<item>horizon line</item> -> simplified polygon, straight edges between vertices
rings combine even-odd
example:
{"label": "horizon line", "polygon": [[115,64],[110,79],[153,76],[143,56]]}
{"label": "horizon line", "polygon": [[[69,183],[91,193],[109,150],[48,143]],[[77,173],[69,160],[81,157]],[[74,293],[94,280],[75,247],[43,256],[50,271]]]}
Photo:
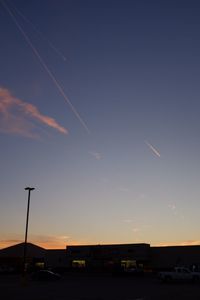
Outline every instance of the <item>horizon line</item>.
{"label": "horizon line", "polygon": [[[31,244],[42,248],[46,250],[63,250],[67,248],[69,246],[103,246],[122,245],[139,245],[143,244],[148,245],[151,247],[173,247],[196,246],[200,246],[200,241],[195,241],[175,243],[158,243],[152,244],[147,242],[143,242],[121,243],[77,243],[67,244],[63,247],[56,246],[56,243],[53,247],[50,242],[50,246],[45,246],[46,243],[48,245],[48,243],[38,242],[39,243],[31,242],[31,241],[26,244]],[[7,246],[0,247],[0,251],[17,245],[24,244],[24,241],[19,241],[17,242],[8,244]]]}

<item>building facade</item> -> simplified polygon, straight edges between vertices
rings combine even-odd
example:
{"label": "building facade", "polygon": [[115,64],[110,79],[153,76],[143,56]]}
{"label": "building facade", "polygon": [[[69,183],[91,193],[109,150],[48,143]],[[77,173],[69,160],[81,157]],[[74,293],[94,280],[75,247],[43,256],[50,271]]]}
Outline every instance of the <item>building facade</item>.
{"label": "building facade", "polygon": [[[0,271],[3,272],[9,272],[9,270],[20,271],[23,269],[24,257],[24,243],[19,243],[21,244],[14,245],[1,250],[0,251]],[[30,243],[27,243],[27,251],[26,260],[27,268],[29,269],[44,268],[45,266],[45,256],[46,250],[43,248]]]}
{"label": "building facade", "polygon": [[67,263],[70,268],[83,268],[90,269],[109,270],[116,267],[120,267],[124,269],[136,267],[143,267],[149,265],[150,251],[150,244],[116,244],[114,245],[99,245],[77,246],[68,246],[66,250]]}
{"label": "building facade", "polygon": [[150,260],[152,269],[155,270],[166,270],[171,269],[176,266],[184,266],[189,268],[199,270],[200,272],[200,246],[196,245],[197,246],[175,246],[155,247],[151,247],[151,255]]}
{"label": "building facade", "polygon": [[[48,268],[60,270],[82,270],[111,271],[119,269],[126,270],[133,268],[139,268],[145,271],[151,271],[168,270],[176,266],[183,266],[198,270],[200,271],[200,246],[188,246],[152,247],[148,244],[143,243],[139,244],[123,244],[101,245],[90,245],[68,246],[64,249],[60,249],[54,250],[41,248],[28,242],[27,247],[27,263],[30,270],[38,268]],[[19,270],[22,268],[23,260],[24,243],[23,243],[0,250],[0,270]]]}

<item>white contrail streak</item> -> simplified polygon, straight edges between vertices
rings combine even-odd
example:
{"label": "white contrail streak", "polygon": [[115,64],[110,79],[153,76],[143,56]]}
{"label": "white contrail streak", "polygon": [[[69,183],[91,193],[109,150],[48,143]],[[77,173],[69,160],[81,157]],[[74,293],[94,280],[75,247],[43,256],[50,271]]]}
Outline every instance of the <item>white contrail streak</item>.
{"label": "white contrail streak", "polygon": [[149,143],[150,142],[145,141],[146,145],[151,149],[156,156],[161,157],[161,156],[158,150],[157,149],[156,150],[154,146]]}
{"label": "white contrail streak", "polygon": [[48,67],[31,41],[13,14],[9,8],[5,3],[3,0],[1,0],[2,3],[4,7],[9,14],[19,30],[22,35],[27,43],[30,47],[35,55],[36,56],[43,67],[44,69],[47,73],[60,93],[68,104],[70,108],[79,121],[88,133],[90,133],[90,131],[86,124],[81,117],[76,109],[66,95],[63,89],[58,81]]}
{"label": "white contrail streak", "polygon": [[14,9],[20,17],[24,19],[24,21],[31,25],[34,30],[42,39],[46,41],[52,50],[65,61],[67,60],[67,59],[61,51],[46,37],[37,27],[37,26],[32,23],[20,10],[13,5],[13,2],[12,5]]}

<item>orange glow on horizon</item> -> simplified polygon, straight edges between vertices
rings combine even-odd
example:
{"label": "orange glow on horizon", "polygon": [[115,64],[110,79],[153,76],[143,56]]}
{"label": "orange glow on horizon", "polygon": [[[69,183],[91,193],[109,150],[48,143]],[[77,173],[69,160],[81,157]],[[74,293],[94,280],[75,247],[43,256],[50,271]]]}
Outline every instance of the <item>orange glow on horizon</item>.
{"label": "orange glow on horizon", "polygon": [[[65,236],[60,236],[56,237],[48,236],[47,237],[41,236],[42,237],[34,238],[30,238],[28,241],[28,243],[32,243],[32,244],[36,245],[45,249],[66,249],[67,245],[87,245],[91,244],[91,243],[85,240],[81,240],[79,241],[70,239],[70,241],[68,240],[69,238]],[[24,240],[22,239],[7,239],[3,240],[0,240],[0,249],[2,249],[19,244],[24,242]]]}
{"label": "orange glow on horizon", "polygon": [[190,241],[177,242],[179,243],[175,242],[163,242],[152,245],[152,246],[156,247],[160,247],[175,246],[193,246],[200,245],[200,240],[188,240]]}
{"label": "orange glow on horizon", "polygon": [[[100,244],[98,245],[117,244],[130,244],[130,243],[131,242],[123,243],[111,243],[113,242],[107,243],[97,243],[85,241],[73,241],[67,242],[57,239],[51,241],[32,240],[28,241],[28,242],[36,245],[41,247],[45,249],[66,249],[66,247],[71,245],[75,246],[88,245],[93,245]],[[189,240],[191,241],[175,242],[162,242],[154,244],[150,244],[152,248],[153,247],[158,247],[177,246],[191,246],[200,245],[200,240]],[[21,240],[16,240],[12,239],[14,240],[6,240],[0,241],[0,249],[3,249],[12,246],[16,245],[24,242]],[[134,242],[131,243],[132,244],[134,244]]]}

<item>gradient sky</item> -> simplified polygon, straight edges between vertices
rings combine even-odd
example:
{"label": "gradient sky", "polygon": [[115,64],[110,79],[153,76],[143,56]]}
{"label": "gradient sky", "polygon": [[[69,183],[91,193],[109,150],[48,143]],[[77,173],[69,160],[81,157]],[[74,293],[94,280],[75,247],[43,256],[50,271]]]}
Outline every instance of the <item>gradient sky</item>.
{"label": "gradient sky", "polygon": [[147,242],[153,245],[200,244],[200,184],[200,24],[200,2],[192,0],[54,0],[33,1],[19,0],[0,1],[0,151],[0,248],[23,241],[24,236],[27,201],[26,185],[35,187],[31,199],[28,241],[49,248],[62,248],[70,244],[94,244]]}

